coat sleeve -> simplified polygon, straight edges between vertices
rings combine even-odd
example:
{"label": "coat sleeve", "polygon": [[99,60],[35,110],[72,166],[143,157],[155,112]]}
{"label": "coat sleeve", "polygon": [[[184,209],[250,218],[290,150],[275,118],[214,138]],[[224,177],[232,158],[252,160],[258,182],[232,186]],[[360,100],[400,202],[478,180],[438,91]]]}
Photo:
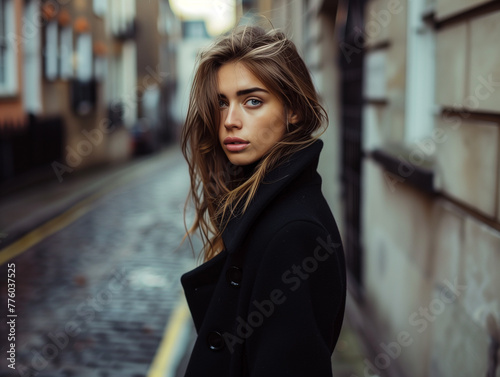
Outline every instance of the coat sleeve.
{"label": "coat sleeve", "polygon": [[294,221],[286,225],[274,235],[267,247],[258,270],[250,302],[247,321],[247,329],[251,332],[246,341],[246,357],[251,377],[301,376],[332,377],[331,356],[337,339],[344,311],[345,301],[345,265],[341,241],[336,228],[330,234],[318,224],[305,221]]}

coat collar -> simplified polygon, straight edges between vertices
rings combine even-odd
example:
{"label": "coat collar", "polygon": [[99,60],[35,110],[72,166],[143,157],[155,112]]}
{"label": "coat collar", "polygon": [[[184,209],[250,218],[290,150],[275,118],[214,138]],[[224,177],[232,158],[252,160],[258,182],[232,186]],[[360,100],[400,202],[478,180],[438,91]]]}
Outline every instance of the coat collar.
{"label": "coat collar", "polygon": [[268,173],[264,178],[263,182],[258,188],[254,198],[244,214],[233,218],[229,221],[222,235],[226,250],[230,253],[236,251],[246,235],[248,231],[261,213],[274,198],[286,187],[305,170],[310,167],[316,169],[319,155],[323,146],[323,142],[319,139],[306,148],[295,153],[286,161]]}

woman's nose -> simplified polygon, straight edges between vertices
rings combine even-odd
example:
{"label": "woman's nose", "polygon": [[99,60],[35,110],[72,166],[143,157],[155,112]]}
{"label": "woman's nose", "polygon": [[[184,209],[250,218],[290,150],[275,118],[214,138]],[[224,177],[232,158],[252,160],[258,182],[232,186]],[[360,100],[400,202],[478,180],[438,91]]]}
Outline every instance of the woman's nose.
{"label": "woman's nose", "polygon": [[230,105],[227,109],[226,116],[224,121],[224,125],[227,129],[232,128],[241,128],[242,125],[240,113],[237,107],[238,106]]}

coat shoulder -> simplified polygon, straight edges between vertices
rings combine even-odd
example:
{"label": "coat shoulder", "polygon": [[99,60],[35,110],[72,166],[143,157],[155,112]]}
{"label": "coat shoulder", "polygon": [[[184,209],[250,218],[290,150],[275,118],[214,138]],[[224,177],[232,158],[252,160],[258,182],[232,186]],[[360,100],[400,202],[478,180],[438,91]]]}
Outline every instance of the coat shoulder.
{"label": "coat shoulder", "polygon": [[281,231],[292,228],[302,227],[303,229],[299,234],[303,236],[308,232],[330,234],[336,238],[340,238],[335,220],[329,207],[322,193],[320,184],[312,184],[308,185],[299,185],[284,192],[271,203],[261,214],[249,235],[268,242],[274,235]]}

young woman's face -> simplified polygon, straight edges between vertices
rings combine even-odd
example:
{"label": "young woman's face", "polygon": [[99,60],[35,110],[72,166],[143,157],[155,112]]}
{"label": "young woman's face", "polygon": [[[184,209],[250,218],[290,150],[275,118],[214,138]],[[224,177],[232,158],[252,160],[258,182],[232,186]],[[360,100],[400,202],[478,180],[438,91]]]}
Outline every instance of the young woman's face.
{"label": "young woman's face", "polygon": [[218,74],[218,88],[220,113],[219,140],[224,151],[230,162],[236,165],[247,165],[257,161],[284,136],[286,126],[284,116],[284,108],[278,97],[271,93],[262,82],[258,79],[241,63],[228,63],[220,67]]}

